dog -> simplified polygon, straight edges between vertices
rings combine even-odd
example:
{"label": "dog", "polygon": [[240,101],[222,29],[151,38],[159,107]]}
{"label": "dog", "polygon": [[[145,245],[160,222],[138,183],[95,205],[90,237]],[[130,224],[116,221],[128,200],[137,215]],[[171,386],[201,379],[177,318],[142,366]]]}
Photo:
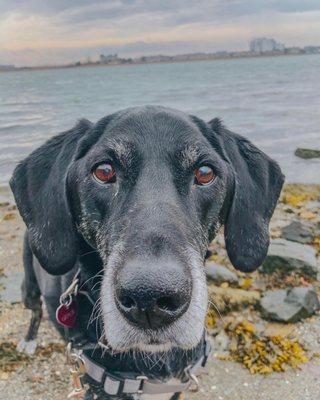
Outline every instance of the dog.
{"label": "dog", "polygon": [[[204,261],[208,246],[223,224],[227,252],[233,267],[244,272],[251,272],[261,265],[267,253],[269,242],[268,226],[284,181],[284,177],[277,163],[243,137],[229,131],[217,117],[208,122],[176,110],[158,106],[147,106],[126,109],[107,116],[95,124],[83,119],[73,128],[54,137],[33,152],[16,167],[10,183],[19,211],[27,227],[24,245],[25,278],[23,284],[24,305],[34,311],[26,342],[35,338],[41,316],[41,295],[44,300],[51,319],[64,338],[67,330],[56,322],[56,310],[60,305],[60,297],[73,281],[76,271],[80,271],[92,304],[84,299],[79,300],[77,322],[71,330],[75,335],[80,333],[92,342],[104,344],[116,354],[125,355],[116,362],[118,371],[138,362],[140,375],[163,380],[178,376],[187,363],[195,357],[195,351],[203,339],[208,301]],[[121,394],[117,391],[98,398],[135,398],[136,394]],[[149,355],[147,359],[156,360],[157,366],[153,370],[143,357],[138,361],[140,355]],[[98,363],[105,365],[103,353]]]}

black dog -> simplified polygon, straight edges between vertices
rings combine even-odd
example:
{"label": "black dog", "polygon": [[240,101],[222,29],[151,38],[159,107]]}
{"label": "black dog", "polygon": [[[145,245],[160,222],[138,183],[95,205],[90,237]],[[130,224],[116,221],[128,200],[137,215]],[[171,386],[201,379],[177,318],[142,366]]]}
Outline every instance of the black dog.
{"label": "black dog", "polygon": [[[113,350],[97,360],[101,365],[114,371],[128,371],[146,375],[149,379],[162,380],[181,376],[181,371],[200,357],[196,350],[203,341],[204,324],[207,307],[207,292],[203,263],[208,245],[221,225],[224,225],[226,248],[232,264],[241,271],[250,272],[260,266],[266,255],[269,242],[268,225],[276,204],[284,179],[278,165],[244,138],[228,131],[217,118],[208,123],[175,110],[154,106],[123,110],[104,118],[94,125],[84,119],[71,130],[52,138],[18,165],[10,183],[20,212],[27,226],[24,251],[25,279],[23,286],[26,306],[34,310],[34,317],[27,340],[34,338],[41,315],[40,294],[44,299],[50,315],[62,335],[66,335],[66,331],[56,323],[55,316],[60,296],[68,287],[78,269],[90,301],[84,296],[77,296],[78,312],[76,324],[67,334],[74,337],[78,334],[92,343],[102,342]],[[130,398],[123,391],[108,392],[122,398]],[[142,354],[148,354],[147,360],[156,360],[152,369]],[[118,359],[114,352],[124,356]],[[91,302],[97,303],[93,311]],[[89,380],[93,388],[95,382]]]}

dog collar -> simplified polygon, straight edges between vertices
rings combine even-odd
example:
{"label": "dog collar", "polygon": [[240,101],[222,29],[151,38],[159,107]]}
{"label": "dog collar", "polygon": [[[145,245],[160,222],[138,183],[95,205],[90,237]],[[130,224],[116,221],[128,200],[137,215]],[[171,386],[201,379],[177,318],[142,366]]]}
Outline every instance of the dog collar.
{"label": "dog collar", "polygon": [[[199,383],[196,374],[200,367],[204,367],[206,363],[211,350],[211,346],[207,339],[204,339],[203,346],[203,352],[196,362],[187,366],[184,370],[182,377],[179,379],[172,379],[165,382],[160,380],[151,379],[144,375],[141,375],[123,372],[113,372],[96,361],[86,354],[87,346],[82,349],[72,348],[71,342],[67,345],[67,356],[71,374],[73,379],[73,389],[68,398],[74,398],[84,394],[89,387],[96,393],[115,396],[128,395],[139,395],[146,394],[150,395],[163,394],[171,394],[189,391],[196,392],[199,388]],[[88,347],[92,350],[92,345]]]}
{"label": "dog collar", "polygon": [[[94,393],[104,394],[108,396],[113,395],[136,395],[147,394],[151,395],[175,393],[189,391],[197,391],[199,388],[199,383],[195,374],[200,367],[204,367],[206,363],[211,350],[211,346],[205,335],[202,341],[201,348],[199,348],[199,357],[186,366],[177,379],[170,379],[166,381],[159,379],[151,378],[138,372],[114,371],[112,368],[101,365],[92,356],[98,347],[103,355],[104,353],[111,350],[101,342],[91,343],[87,341],[77,340],[69,343],[67,347],[67,357],[73,384],[73,389],[68,398],[77,398],[83,395],[90,387]],[[89,291],[86,291],[80,284],[80,270],[78,270],[71,284],[61,296],[60,300],[60,304],[56,314],[58,322],[61,324],[61,314],[59,317],[59,311],[63,311],[62,315],[68,315],[68,310],[73,315],[74,305],[76,301],[76,297],[80,295],[85,297],[92,305],[94,304]],[[74,316],[66,318],[69,322]],[[71,328],[68,324],[64,324],[66,328]]]}

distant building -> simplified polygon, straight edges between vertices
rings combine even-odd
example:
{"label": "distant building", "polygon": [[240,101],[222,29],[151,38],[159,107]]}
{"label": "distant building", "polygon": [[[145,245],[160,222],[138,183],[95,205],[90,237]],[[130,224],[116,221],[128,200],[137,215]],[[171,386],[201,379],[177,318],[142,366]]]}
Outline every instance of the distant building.
{"label": "distant building", "polygon": [[111,54],[107,55],[101,54],[100,57],[100,62],[103,64],[114,63],[119,61],[118,55],[116,54]]}
{"label": "distant building", "polygon": [[282,44],[275,41],[274,39],[270,38],[265,38],[261,37],[263,38],[255,38],[251,41],[249,46],[250,48],[250,52],[262,54],[267,53],[279,51],[284,51],[286,47]]}
{"label": "distant building", "polygon": [[292,55],[296,55],[301,54],[305,52],[304,49],[302,49],[298,47],[291,47],[286,49],[286,53]]}
{"label": "distant building", "polygon": [[311,54],[319,54],[320,52],[320,46],[307,46],[302,49],[306,52],[304,53]]}

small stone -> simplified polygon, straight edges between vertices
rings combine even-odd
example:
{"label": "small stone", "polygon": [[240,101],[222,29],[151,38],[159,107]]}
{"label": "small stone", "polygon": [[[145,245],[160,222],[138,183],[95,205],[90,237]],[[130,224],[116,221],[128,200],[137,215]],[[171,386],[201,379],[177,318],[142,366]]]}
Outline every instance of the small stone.
{"label": "small stone", "polygon": [[270,244],[268,254],[260,270],[262,272],[268,274],[278,270],[288,272],[294,271],[299,272],[311,278],[316,279],[319,270],[316,257],[316,250],[310,246],[283,239],[273,239]]}
{"label": "small stone", "polygon": [[230,310],[243,309],[243,307],[250,305],[254,305],[258,303],[260,299],[260,293],[257,291],[252,291],[234,288],[226,288],[218,287],[214,285],[209,285],[208,287],[209,295],[210,299],[215,306],[220,312],[224,312]]}
{"label": "small stone", "polygon": [[316,158],[320,158],[320,150],[311,149],[301,148],[297,148],[295,152],[295,155],[301,158],[306,159]]}
{"label": "small stone", "polygon": [[33,375],[27,378],[27,379],[33,383],[40,383],[43,379],[41,375],[35,375],[37,374]]}
{"label": "small stone", "polygon": [[219,264],[215,263],[211,261],[207,261],[206,264],[206,273],[207,277],[216,283],[221,283],[225,282],[232,283],[238,283],[238,278],[236,274],[225,267]]}
{"label": "small stone", "polygon": [[0,374],[0,380],[8,380],[10,376],[9,373],[1,371]]}
{"label": "small stone", "polygon": [[318,213],[320,209],[320,201],[313,200],[311,200],[306,203],[305,203],[304,207],[306,210]]}
{"label": "small stone", "polygon": [[293,333],[295,329],[295,325],[293,324],[288,324],[290,323],[285,324],[276,322],[268,322],[264,327],[264,329],[263,334],[267,337],[276,337],[274,336],[288,337],[292,336]]}
{"label": "small stone", "polygon": [[304,244],[310,244],[313,242],[314,232],[314,225],[310,223],[307,222],[303,223],[300,221],[295,220],[288,225],[283,228],[282,231],[282,237],[285,239],[296,242]]}
{"label": "small stone", "polygon": [[303,219],[310,220],[312,220],[316,218],[317,217],[317,213],[316,213],[309,211],[302,211],[299,213],[299,217]]}
{"label": "small stone", "polygon": [[223,330],[216,336],[215,337],[213,343],[213,350],[219,353],[223,353],[227,352],[229,347],[230,341],[230,339],[224,330]]}
{"label": "small stone", "polygon": [[320,309],[320,301],[314,288],[310,286],[311,287],[296,287],[291,289],[283,290],[267,291],[260,302],[261,312],[262,317],[266,319],[280,322],[293,323],[305,318],[312,316],[316,311]]}
{"label": "small stone", "polygon": [[287,205],[283,207],[283,211],[289,214],[294,214],[295,212],[293,208],[294,207],[292,207],[288,205]]}
{"label": "small stone", "polygon": [[4,215],[3,220],[6,221],[13,220],[15,218],[15,214],[13,213],[8,213]]}

